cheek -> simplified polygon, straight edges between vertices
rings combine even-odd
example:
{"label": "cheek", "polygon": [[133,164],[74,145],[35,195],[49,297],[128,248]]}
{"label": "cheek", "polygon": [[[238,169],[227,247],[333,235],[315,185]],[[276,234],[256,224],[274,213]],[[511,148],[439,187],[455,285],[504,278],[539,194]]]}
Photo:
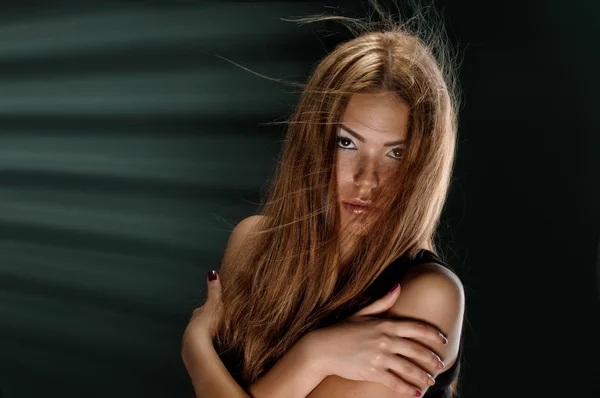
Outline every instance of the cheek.
{"label": "cheek", "polygon": [[394,163],[390,162],[385,162],[388,164],[384,164],[380,169],[379,175],[379,179],[381,184],[389,184],[393,183],[396,172],[397,166],[398,165]]}
{"label": "cheek", "polygon": [[350,159],[340,156],[337,162],[337,171],[336,169],[337,178],[338,190],[340,194],[347,190],[345,187],[352,185],[353,181],[353,164]]}

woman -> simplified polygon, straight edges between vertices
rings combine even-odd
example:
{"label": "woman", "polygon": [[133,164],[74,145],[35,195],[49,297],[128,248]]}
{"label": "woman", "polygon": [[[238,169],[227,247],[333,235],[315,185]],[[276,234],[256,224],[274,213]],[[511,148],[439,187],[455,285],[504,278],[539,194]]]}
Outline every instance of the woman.
{"label": "woman", "polygon": [[420,39],[408,29],[388,23],[384,30],[363,33],[336,48],[317,65],[303,91],[289,125],[277,172],[260,214],[244,220],[232,231],[218,279],[210,282],[208,303],[196,311],[184,334],[182,355],[198,396],[311,397],[368,397],[449,396],[458,372],[465,298],[460,281],[435,253],[434,238],[451,179],[457,133],[455,84],[444,44],[439,37]]}

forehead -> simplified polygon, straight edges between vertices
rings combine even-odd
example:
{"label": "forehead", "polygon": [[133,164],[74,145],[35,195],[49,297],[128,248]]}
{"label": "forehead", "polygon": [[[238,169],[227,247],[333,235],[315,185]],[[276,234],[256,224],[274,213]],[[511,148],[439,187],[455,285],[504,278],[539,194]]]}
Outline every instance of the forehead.
{"label": "forehead", "polygon": [[405,139],[408,133],[409,108],[407,104],[398,97],[395,93],[386,92],[384,93],[355,93],[350,100],[342,118],[342,123],[360,134],[373,138],[380,137],[386,140],[396,140]]}

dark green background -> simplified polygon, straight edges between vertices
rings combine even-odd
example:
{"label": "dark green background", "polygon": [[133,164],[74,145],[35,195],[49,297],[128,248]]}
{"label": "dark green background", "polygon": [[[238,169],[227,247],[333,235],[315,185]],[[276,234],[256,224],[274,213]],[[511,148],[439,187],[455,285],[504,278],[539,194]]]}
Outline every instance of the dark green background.
{"label": "dark green background", "polygon": [[[46,397],[188,397],[191,387],[179,356],[180,338],[192,309],[205,298],[205,271],[217,267],[230,230],[241,219],[253,213],[273,169],[283,127],[264,125],[288,117],[298,95],[294,88],[263,79],[210,54],[217,53],[267,76],[303,82],[312,66],[347,33],[334,25],[298,27],[278,18],[327,11],[323,6],[340,6],[364,14],[357,1],[297,2],[242,2],[159,1],[153,2],[5,3],[0,8],[0,388],[5,398]],[[441,231],[449,260],[463,280],[467,294],[467,322],[462,397],[599,396],[596,382],[598,305],[596,260],[600,227],[600,142],[598,124],[598,6],[590,2],[523,2],[513,5],[466,0],[434,3],[443,13],[453,42],[460,47],[463,61],[460,76],[465,98],[460,113],[460,138],[456,174]]]}

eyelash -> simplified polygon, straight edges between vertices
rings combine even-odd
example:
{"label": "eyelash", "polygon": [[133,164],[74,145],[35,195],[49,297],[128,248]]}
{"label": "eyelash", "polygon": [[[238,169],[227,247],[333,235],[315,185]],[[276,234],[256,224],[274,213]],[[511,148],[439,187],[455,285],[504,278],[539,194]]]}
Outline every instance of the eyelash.
{"label": "eyelash", "polygon": [[[356,146],[353,141],[349,137],[343,136],[338,136],[337,139],[337,147],[343,150],[357,150]],[[350,141],[350,143],[354,145],[354,148],[350,148],[342,146],[341,143],[342,140],[346,140]],[[399,157],[394,156],[390,156],[388,152],[388,155],[385,155],[395,160],[401,160],[402,155]],[[402,148],[391,148],[390,153],[396,150],[401,150],[403,153]]]}

